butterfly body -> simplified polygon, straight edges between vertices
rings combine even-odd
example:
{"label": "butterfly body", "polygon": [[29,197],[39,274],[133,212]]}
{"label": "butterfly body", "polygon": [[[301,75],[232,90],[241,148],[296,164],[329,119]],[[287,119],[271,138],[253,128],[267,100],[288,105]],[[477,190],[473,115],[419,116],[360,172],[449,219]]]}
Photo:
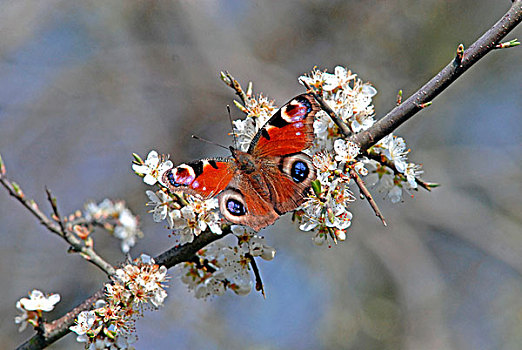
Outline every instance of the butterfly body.
{"label": "butterfly body", "polygon": [[217,196],[221,213],[230,222],[249,226],[256,231],[274,223],[280,215],[295,209],[302,203],[307,192],[316,176],[314,167],[310,157],[302,151],[313,143],[313,118],[319,109],[318,104],[310,94],[304,94],[294,98],[273,115],[255,136],[247,152],[230,147],[232,157],[200,160],[181,165],[166,172],[163,176],[162,182],[172,192],[178,191],[199,195],[206,199]]}

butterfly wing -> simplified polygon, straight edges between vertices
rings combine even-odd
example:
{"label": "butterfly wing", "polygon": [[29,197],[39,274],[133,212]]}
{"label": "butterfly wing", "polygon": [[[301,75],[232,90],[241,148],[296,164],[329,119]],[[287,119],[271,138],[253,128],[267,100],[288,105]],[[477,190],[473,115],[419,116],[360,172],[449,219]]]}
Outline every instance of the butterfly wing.
{"label": "butterfly wing", "polygon": [[304,94],[294,98],[275,113],[255,136],[247,153],[233,149],[234,157],[237,161],[239,169],[249,169],[244,171],[239,171],[229,185],[219,196],[220,209],[225,218],[234,223],[246,225],[258,230],[274,223],[280,215],[297,208],[303,201],[306,193],[316,176],[314,167],[309,156],[301,152],[312,144],[314,139],[313,126],[314,115],[321,109],[311,94]]}
{"label": "butterfly wing", "polygon": [[301,152],[312,145],[314,137],[313,123],[315,115],[321,108],[311,94],[303,94],[294,98],[278,110],[259,131],[254,138],[247,152],[257,157],[280,156]]}
{"label": "butterfly wing", "polygon": [[312,94],[303,94],[296,97],[283,106],[279,111],[274,114],[257,134],[248,151],[263,160],[267,174],[267,181],[271,194],[271,198],[275,211],[281,214],[295,209],[304,202],[304,197],[312,182],[316,177],[316,172],[310,157],[301,151],[311,146],[314,140],[313,123],[315,114],[321,109]]}
{"label": "butterfly wing", "polygon": [[316,171],[311,159],[307,154],[301,152],[280,157],[274,157],[278,165],[273,170],[267,178],[267,184],[270,189],[272,202],[275,210],[279,215],[294,210],[302,204],[305,199],[307,193],[311,186],[312,181],[316,179]]}
{"label": "butterfly wing", "polygon": [[165,172],[162,177],[162,183],[172,192],[185,192],[194,195],[199,195],[204,198],[209,198],[214,196],[226,188],[233,177],[235,172],[234,163],[230,158],[221,158],[219,159],[207,159],[195,161],[180,165]]}
{"label": "butterfly wing", "polygon": [[[244,172],[237,172],[225,190],[218,196],[220,211],[225,218],[235,224],[246,225],[257,231],[275,222],[279,216],[268,199],[269,193],[265,195],[265,191],[256,186],[259,182],[256,176],[264,176],[261,174],[248,174]],[[262,179],[260,183],[266,183],[266,179]]]}

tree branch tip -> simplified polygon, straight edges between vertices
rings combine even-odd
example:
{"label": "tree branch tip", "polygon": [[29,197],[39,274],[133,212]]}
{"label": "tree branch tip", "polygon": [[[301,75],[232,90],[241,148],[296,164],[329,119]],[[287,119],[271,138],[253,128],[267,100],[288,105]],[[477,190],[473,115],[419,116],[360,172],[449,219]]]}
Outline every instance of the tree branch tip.
{"label": "tree branch tip", "polygon": [[251,80],[247,85],[246,96],[251,97],[253,93],[253,84]]}
{"label": "tree branch tip", "polygon": [[6,168],[3,160],[1,154],[0,155],[0,177],[1,177],[6,174]]}
{"label": "tree branch tip", "polygon": [[23,192],[21,188],[16,182],[12,181],[9,182],[12,188],[12,189],[18,198],[23,199],[25,198],[25,194]]}
{"label": "tree branch tip", "polygon": [[514,39],[507,42],[503,42],[498,44],[493,48],[497,49],[502,49],[514,47],[521,45],[517,38]]}
{"label": "tree branch tip", "polygon": [[222,81],[226,84],[230,86],[231,82],[230,77],[229,79],[229,74],[226,70],[225,72],[221,71],[220,73],[220,77]]}
{"label": "tree branch tip", "polygon": [[397,95],[396,104],[397,106],[401,104],[402,103],[403,95],[403,90],[401,89],[400,88]]}
{"label": "tree branch tip", "polygon": [[139,165],[141,165],[145,163],[140,156],[136,153],[132,153],[133,159],[134,157],[133,163]]}

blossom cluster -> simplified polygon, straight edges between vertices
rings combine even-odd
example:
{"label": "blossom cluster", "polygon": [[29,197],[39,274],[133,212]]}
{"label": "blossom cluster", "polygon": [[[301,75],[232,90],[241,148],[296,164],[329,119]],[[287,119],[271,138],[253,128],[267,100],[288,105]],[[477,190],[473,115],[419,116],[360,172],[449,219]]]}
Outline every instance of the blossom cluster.
{"label": "blossom cluster", "polygon": [[[308,75],[299,77],[300,82],[305,82],[316,90],[343,122],[347,124],[352,132],[356,133],[369,128],[375,123],[372,98],[378,91],[368,83],[364,83],[355,74],[343,67],[337,66],[332,74],[315,69]],[[374,158],[361,157],[359,162],[354,165],[358,173],[364,176],[368,175],[366,182],[381,191],[386,193],[389,199],[395,203],[402,199],[402,190],[417,189],[418,176],[422,174],[421,166],[407,161],[407,149],[404,139],[390,134],[368,150],[368,154]],[[342,136],[338,128],[324,111],[320,111],[314,123],[314,130],[316,134],[315,146],[319,151],[335,149],[338,158],[339,152],[335,145]]]}
{"label": "blossom cluster", "polygon": [[[326,103],[349,128],[352,132],[356,133],[367,129],[374,124],[374,108],[372,104],[372,98],[377,94],[377,90],[368,82],[364,82],[354,73],[341,66],[337,66],[332,74],[314,69],[310,74],[299,77],[300,83],[306,83],[313,88],[323,99]],[[316,116],[314,123],[314,131],[316,136],[314,145],[311,149],[312,153],[326,150],[331,151],[335,141],[343,136],[337,126],[326,112],[320,111]]]}
{"label": "blossom cluster", "polygon": [[370,185],[374,186],[381,192],[387,193],[387,196],[393,204],[401,200],[403,191],[407,192],[418,189],[418,178],[423,172],[420,165],[408,161],[407,156],[410,150],[406,148],[406,144],[403,138],[390,134],[385,137],[369,150],[369,154],[373,156],[378,156],[380,160],[368,159],[365,160],[365,165],[368,169],[369,173],[367,181]]}
{"label": "blossom cluster", "polygon": [[16,303],[16,307],[22,314],[15,317],[15,323],[20,324],[19,331],[21,332],[26,329],[27,325],[30,324],[35,327],[40,326],[39,322],[42,316],[42,312],[48,312],[53,310],[55,305],[59,302],[61,298],[59,294],[52,294],[46,295],[39,290],[35,289],[29,293],[29,298],[22,298]]}
{"label": "blossom cluster", "polygon": [[[87,223],[94,223],[102,226],[116,237],[121,240],[121,250],[125,253],[129,252],[130,248],[134,246],[138,238],[142,238],[143,234],[139,227],[139,219],[128,209],[123,201],[113,201],[107,198],[98,204],[91,202],[86,204],[85,209],[84,216]],[[79,226],[75,226],[75,231],[80,237],[86,239],[82,235],[83,230]]]}
{"label": "blossom cluster", "polygon": [[154,221],[159,222],[166,220],[169,228],[173,229],[176,234],[179,235],[179,243],[183,244],[192,242],[194,238],[200,234],[208,228],[212,232],[218,234],[222,233],[221,225],[222,221],[218,212],[218,203],[216,198],[204,200],[194,196],[185,196],[185,206],[180,208],[179,204],[170,195],[165,193],[163,189],[154,192],[150,190],[146,192],[150,200],[147,204],[154,207],[152,210]]}
{"label": "blossom cluster", "polygon": [[129,345],[135,341],[135,323],[138,317],[142,315],[146,308],[156,309],[161,306],[167,295],[165,289],[165,283],[167,279],[167,267],[157,265],[152,258],[143,254],[141,257],[117,270],[112,279],[112,283],[105,284],[106,299],[97,301],[94,310],[81,312],[78,316],[76,324],[69,329],[77,334],[77,341],[88,344],[89,349],[130,349]]}
{"label": "blossom cluster", "polygon": [[244,104],[234,101],[236,106],[246,115],[245,119],[240,119],[233,121],[233,133],[236,137],[237,147],[241,150],[245,152],[247,151],[253,138],[261,128],[270,118],[275,111],[274,101],[267,98],[260,94],[257,98],[250,93],[246,94]]}
{"label": "blossom cluster", "polygon": [[275,255],[275,249],[266,244],[264,238],[253,234],[243,227],[234,225],[232,231],[237,239],[237,244],[226,244],[221,240],[213,243],[197,252],[195,261],[185,262],[181,268],[181,281],[187,285],[189,290],[193,291],[196,298],[206,298],[212,295],[223,295],[227,289],[232,291],[239,295],[245,295],[250,293],[253,284],[250,270],[254,257],[260,257],[265,260],[272,260]]}

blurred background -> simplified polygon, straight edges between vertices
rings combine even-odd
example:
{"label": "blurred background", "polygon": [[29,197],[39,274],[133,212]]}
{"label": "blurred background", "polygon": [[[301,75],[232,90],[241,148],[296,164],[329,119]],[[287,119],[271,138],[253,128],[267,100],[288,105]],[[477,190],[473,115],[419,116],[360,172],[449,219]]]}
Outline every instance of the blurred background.
{"label": "blurred background", "polygon": [[[393,108],[399,88],[406,98],[453,59],[458,43],[468,46],[504,14],[511,2],[486,0],[288,1],[111,1],[19,0],[0,3],[0,150],[10,177],[49,214],[43,187],[53,190],[63,215],[82,208],[86,200],[123,199],[140,218],[145,236],[131,251],[134,257],[144,252],[154,256],[175,243],[163,225],[154,223],[146,208],[145,184],[131,172],[132,151],[145,157],[151,148],[171,155],[175,163],[226,154],[222,149],[190,139],[192,133],[228,145],[231,141],[226,105],[231,104],[235,94],[219,80],[219,71],[227,70],[244,84],[251,80],[255,87],[281,104],[303,91],[296,78],[316,66],[332,70],[337,65],[347,66],[380,91],[374,100],[378,118]],[[278,251],[274,262],[259,262],[268,298],[254,292],[244,298],[231,294],[206,300],[196,300],[175,277],[171,281],[166,306],[138,321],[138,349],[517,349],[522,345],[522,117],[522,48],[490,53],[418,115],[397,131],[413,150],[409,159],[424,166],[424,179],[443,184],[431,193],[421,191],[396,206],[382,199],[384,194],[374,193],[389,225],[384,228],[364,200],[353,204],[354,219],[347,241],[331,248],[314,246],[310,235],[297,230],[286,217],[261,232]],[[15,302],[34,288],[61,294],[62,300],[49,318],[61,316],[105,283],[104,274],[78,256],[67,254],[65,242],[48,232],[2,189],[0,193],[0,314],[0,348],[13,348],[31,336],[33,331],[17,332]],[[96,249],[113,264],[124,261],[117,240],[101,232],[95,235]],[[81,349],[71,334],[54,344],[51,349]],[[522,26],[506,38],[522,38]],[[243,116],[235,108],[233,118]]]}

